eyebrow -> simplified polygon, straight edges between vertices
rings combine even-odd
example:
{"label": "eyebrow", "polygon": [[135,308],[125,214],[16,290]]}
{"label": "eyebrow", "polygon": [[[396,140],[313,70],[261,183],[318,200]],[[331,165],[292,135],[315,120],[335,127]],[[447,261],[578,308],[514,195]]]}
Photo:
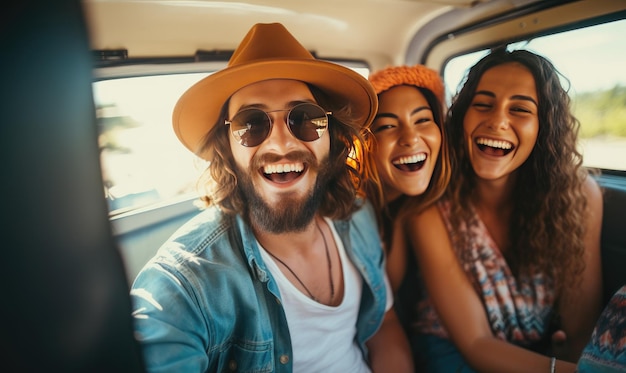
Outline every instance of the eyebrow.
{"label": "eyebrow", "polygon": [[[396,114],[384,112],[382,113],[378,113],[375,117],[374,119],[383,118],[392,118],[397,119],[398,117]],[[415,108],[412,112],[411,110],[411,115],[414,115],[421,111],[425,110],[432,111],[432,109],[428,106],[423,106]]]}
{"label": "eyebrow", "polygon": [[[538,103],[535,100],[535,99],[529,96],[523,95],[514,95],[510,97],[510,99],[515,100],[520,100],[529,101],[533,103],[534,105],[538,107]],[[474,95],[475,96],[480,95],[484,95],[490,97],[495,98],[495,94],[492,92],[483,90],[481,91],[476,91]]]}

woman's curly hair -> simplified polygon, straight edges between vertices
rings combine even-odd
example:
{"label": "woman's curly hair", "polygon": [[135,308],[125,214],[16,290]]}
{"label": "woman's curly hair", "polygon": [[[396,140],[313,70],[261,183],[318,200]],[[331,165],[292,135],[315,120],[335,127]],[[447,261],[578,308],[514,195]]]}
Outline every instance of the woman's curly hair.
{"label": "woman's curly hair", "polygon": [[[562,76],[549,60],[526,50],[507,51],[502,48],[493,51],[470,69],[461,90],[457,94],[449,110],[446,124],[453,174],[445,196],[451,203],[451,222],[456,232],[464,221],[470,221],[473,215],[470,201],[475,185],[475,175],[468,156],[463,126],[464,117],[471,103],[478,84],[484,73],[492,67],[511,62],[522,64],[532,73],[537,88],[539,129],[536,143],[529,157],[518,169],[518,179],[512,195],[513,206],[509,230],[510,245],[505,254],[506,259],[515,275],[530,274],[538,271],[547,275],[555,283],[557,295],[566,287],[573,286],[584,268],[584,246],[586,201],[582,187],[588,171],[582,167],[582,156],[576,148],[580,124],[570,111],[570,97],[559,81]],[[451,237],[460,257],[464,260],[463,251],[468,238],[463,236]]]}
{"label": "woman's curly hair", "polygon": [[[356,144],[362,143],[360,131],[361,123],[357,123],[351,114],[349,107],[338,107],[321,91],[312,85],[308,85],[317,103],[326,110],[332,112],[329,118],[330,150],[329,154],[330,179],[326,189],[325,197],[320,209],[322,215],[335,219],[346,219],[359,207],[358,190],[362,178],[361,163],[356,156],[359,151]],[[229,127],[223,124],[227,116],[228,101],[222,108],[218,121],[206,135],[200,153],[206,154],[206,158],[211,160],[199,180],[197,185],[201,196],[200,200],[207,206],[216,205],[227,214],[247,214],[247,208],[243,201],[241,192],[237,186],[238,182],[235,171],[235,163],[229,142]]]}

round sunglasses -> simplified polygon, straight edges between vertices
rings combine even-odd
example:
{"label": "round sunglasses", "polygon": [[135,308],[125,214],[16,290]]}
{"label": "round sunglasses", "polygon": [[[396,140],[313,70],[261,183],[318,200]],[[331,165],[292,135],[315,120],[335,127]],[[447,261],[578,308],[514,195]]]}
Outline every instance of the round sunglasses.
{"label": "round sunglasses", "polygon": [[293,136],[302,141],[309,142],[319,139],[328,128],[328,115],[333,113],[327,112],[318,105],[310,103],[300,103],[289,109],[275,110],[267,112],[257,108],[250,108],[242,110],[235,115],[231,120],[225,120],[225,125],[229,125],[234,138],[240,144],[246,147],[252,147],[260,145],[269,135],[272,129],[273,121],[268,113],[281,112],[288,112],[285,118],[288,128]]}

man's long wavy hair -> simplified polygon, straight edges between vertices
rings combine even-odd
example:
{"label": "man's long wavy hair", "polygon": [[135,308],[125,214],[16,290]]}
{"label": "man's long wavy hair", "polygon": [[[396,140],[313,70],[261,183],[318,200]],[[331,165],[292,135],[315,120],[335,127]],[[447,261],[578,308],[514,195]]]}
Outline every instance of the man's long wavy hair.
{"label": "man's long wavy hair", "polygon": [[392,222],[407,214],[417,214],[433,203],[443,195],[450,178],[450,167],[444,128],[444,106],[430,90],[420,87],[415,87],[425,98],[432,111],[434,121],[441,131],[441,148],[428,186],[422,195],[402,197],[397,210],[393,211],[386,202],[383,186],[375,162],[377,147],[376,138],[369,126],[364,131],[365,144],[364,149],[365,162],[364,167],[366,174],[362,188],[377,212],[378,221],[382,237],[389,237]]}
{"label": "man's long wavy hair", "polygon": [[[335,219],[347,219],[359,206],[359,202],[357,190],[361,182],[361,163],[355,156],[358,150],[355,144],[363,141],[359,130],[362,125],[353,118],[349,106],[340,107],[327,97],[323,92],[312,85],[308,85],[317,103],[326,110],[333,112],[329,117],[328,131],[330,136],[329,168],[331,166],[329,183],[325,190],[325,196],[320,208],[320,214]],[[203,145],[200,151],[206,158],[211,160],[199,180],[197,186],[200,191],[201,199],[205,206],[216,205],[225,213],[229,215],[240,214],[247,215],[247,208],[242,197],[235,171],[235,163],[229,141],[229,127],[223,124],[227,116],[228,100],[222,108],[217,122],[205,137]]]}
{"label": "man's long wavy hair", "polygon": [[[469,159],[463,126],[464,117],[471,103],[479,81],[485,72],[492,67],[511,62],[522,64],[532,73],[537,88],[539,129],[536,143],[529,157],[517,170],[517,181],[512,194],[513,206],[509,230],[509,241],[511,245],[504,254],[515,276],[545,273],[555,284],[557,297],[566,286],[574,286],[584,268],[584,242],[587,201],[581,189],[588,172],[582,165],[582,157],[576,146],[580,123],[570,112],[570,98],[566,89],[561,85],[560,74],[549,60],[525,50],[508,51],[498,48],[481,60],[469,70],[464,85],[457,94],[449,110],[446,124],[453,174],[445,196],[451,203],[451,222],[456,233],[464,221],[471,221],[473,216],[470,204],[476,177]],[[469,260],[466,248],[468,237],[459,235],[451,238],[462,260]]]}

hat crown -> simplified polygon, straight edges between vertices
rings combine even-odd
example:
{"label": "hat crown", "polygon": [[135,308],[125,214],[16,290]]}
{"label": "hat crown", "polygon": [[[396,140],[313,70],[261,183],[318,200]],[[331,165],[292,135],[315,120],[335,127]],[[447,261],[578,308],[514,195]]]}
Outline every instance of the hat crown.
{"label": "hat crown", "polygon": [[363,76],[347,67],[334,63],[317,59],[293,37],[283,25],[278,23],[254,25],[238,46],[230,59],[227,67],[207,76],[190,87],[179,99],[172,114],[173,128],[183,145],[196,154],[210,161],[210,152],[205,151],[208,136],[216,124],[223,123],[222,112],[225,104],[233,94],[243,87],[261,81],[275,79],[286,79],[300,81],[315,87],[321,91],[338,107],[350,106],[352,120],[350,125],[359,129],[369,124],[375,115],[378,103],[376,94],[372,86]]}
{"label": "hat crown", "polygon": [[281,23],[272,23],[270,24],[257,24],[252,27],[233,54],[228,64],[229,67],[267,60],[314,59],[310,52],[297,41]]}

